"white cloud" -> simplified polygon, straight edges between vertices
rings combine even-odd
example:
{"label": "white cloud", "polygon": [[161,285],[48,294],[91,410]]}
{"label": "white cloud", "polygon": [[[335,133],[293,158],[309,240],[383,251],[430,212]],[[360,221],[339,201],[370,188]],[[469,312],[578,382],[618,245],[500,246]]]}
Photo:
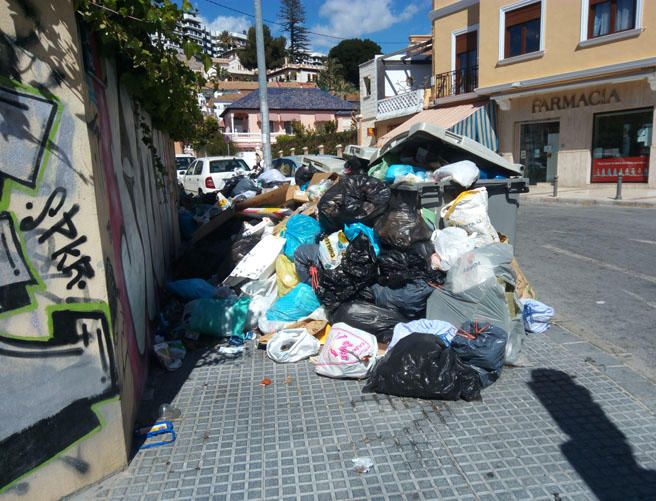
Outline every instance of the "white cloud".
{"label": "white cloud", "polygon": [[202,23],[212,32],[218,31],[219,32],[226,30],[230,32],[240,32],[247,31],[252,24],[252,22],[245,16],[218,16],[212,20],[209,20],[201,16],[200,18]]}
{"label": "white cloud", "polygon": [[[319,10],[320,17],[325,18],[326,22],[315,25],[310,30],[315,32],[329,34],[337,37],[348,38],[360,37],[367,34],[374,33],[384,30],[398,23],[412,18],[420,9],[416,3],[409,3],[401,10],[394,10],[392,0],[326,0]],[[313,35],[312,45],[328,47],[334,45],[338,41],[330,38]]]}

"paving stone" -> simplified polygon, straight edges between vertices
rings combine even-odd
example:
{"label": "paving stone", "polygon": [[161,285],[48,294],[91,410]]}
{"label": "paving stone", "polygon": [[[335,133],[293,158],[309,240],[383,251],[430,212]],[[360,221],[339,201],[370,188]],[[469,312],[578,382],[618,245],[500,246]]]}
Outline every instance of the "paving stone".
{"label": "paving stone", "polygon": [[[261,351],[248,358],[217,364],[198,363],[172,403],[182,411],[182,418],[175,422],[178,440],[172,445],[139,452],[125,471],[80,494],[78,499],[275,499],[382,499],[553,499],[557,493],[562,499],[629,498],[656,499],[656,416],[621,383],[632,376],[624,369],[603,365],[613,361],[577,337],[556,328],[550,333],[527,337],[523,350],[532,367],[505,368],[499,381],[484,391],[480,402],[436,402],[361,393],[363,382],[328,379],[316,376],[309,361],[286,366],[274,364]],[[375,463],[370,473],[354,473],[351,458],[368,455]],[[656,396],[655,388],[635,379],[633,390]],[[258,383],[264,375],[273,381],[265,388]],[[211,351],[198,355],[205,361],[216,355]],[[192,351],[185,363],[194,363]]]}

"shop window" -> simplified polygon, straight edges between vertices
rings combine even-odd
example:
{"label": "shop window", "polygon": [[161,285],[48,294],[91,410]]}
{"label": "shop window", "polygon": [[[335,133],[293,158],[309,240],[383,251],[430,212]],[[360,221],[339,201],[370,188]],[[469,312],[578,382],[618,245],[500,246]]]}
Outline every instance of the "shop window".
{"label": "shop window", "polygon": [[637,0],[589,0],[588,27],[588,39],[634,29],[636,26]]}
{"label": "shop window", "polygon": [[653,109],[640,109],[627,111],[596,114],[594,118],[594,126],[592,156],[592,182],[615,182],[620,173],[626,182],[647,182],[650,148],[652,140]]}
{"label": "shop window", "polygon": [[504,58],[513,57],[534,52],[541,50],[540,44],[541,36],[541,12],[542,6],[540,1],[526,6],[501,12],[505,17],[504,37]]}

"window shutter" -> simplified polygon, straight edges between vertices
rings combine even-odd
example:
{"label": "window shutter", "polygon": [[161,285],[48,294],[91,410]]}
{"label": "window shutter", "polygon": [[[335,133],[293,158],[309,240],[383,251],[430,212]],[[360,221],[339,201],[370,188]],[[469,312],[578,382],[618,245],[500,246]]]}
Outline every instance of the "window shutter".
{"label": "window shutter", "polygon": [[541,1],[527,6],[510,11],[505,13],[505,28],[537,19],[540,19],[541,15]]}
{"label": "window shutter", "polygon": [[456,36],[456,54],[460,54],[472,51],[477,50],[477,31],[474,31],[463,34]]}

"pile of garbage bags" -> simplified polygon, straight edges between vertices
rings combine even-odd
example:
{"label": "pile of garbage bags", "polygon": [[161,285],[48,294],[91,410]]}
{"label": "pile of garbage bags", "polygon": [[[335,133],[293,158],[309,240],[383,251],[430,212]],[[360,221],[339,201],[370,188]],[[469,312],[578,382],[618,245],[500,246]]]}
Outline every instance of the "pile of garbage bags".
{"label": "pile of garbage bags", "polygon": [[[501,378],[503,367],[517,362],[526,333],[547,331],[554,310],[538,302],[513,256],[512,246],[495,229],[488,214],[487,188],[475,186],[479,171],[471,160],[443,166],[432,172],[406,165],[387,165],[369,175],[355,169],[353,174],[318,180],[310,167],[296,171],[296,183],[317,196],[266,210],[271,217],[245,222],[230,244],[232,270],[219,281],[188,280],[169,283],[166,288],[184,303],[180,325],[188,333],[219,338],[237,346],[257,337],[274,363],[295,363],[310,358],[318,375],[337,378],[367,379],[362,391],[419,398],[470,401],[480,399],[483,390]],[[409,177],[426,180],[452,180],[461,187],[457,196],[429,218],[422,209],[419,191],[399,188],[397,180]],[[264,173],[265,180],[273,181],[278,177]],[[181,229],[188,222],[180,218]]]}

